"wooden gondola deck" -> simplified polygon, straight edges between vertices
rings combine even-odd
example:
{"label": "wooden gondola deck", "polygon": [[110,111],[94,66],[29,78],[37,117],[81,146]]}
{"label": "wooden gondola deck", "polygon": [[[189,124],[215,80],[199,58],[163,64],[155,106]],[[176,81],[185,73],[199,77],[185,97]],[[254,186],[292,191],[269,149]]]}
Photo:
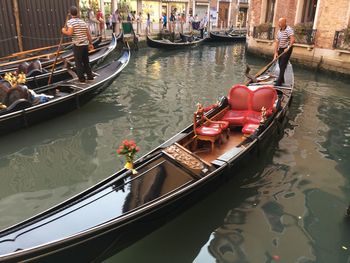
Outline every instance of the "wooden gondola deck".
{"label": "wooden gondola deck", "polygon": [[210,144],[209,142],[202,142],[198,145],[197,149],[193,151],[195,154],[208,163],[210,163],[216,159],[220,156],[227,152],[231,149],[235,147],[245,139],[245,138],[241,132],[237,131],[231,131],[228,140],[227,138],[223,139],[223,143],[216,142],[215,144],[214,151],[211,151]]}

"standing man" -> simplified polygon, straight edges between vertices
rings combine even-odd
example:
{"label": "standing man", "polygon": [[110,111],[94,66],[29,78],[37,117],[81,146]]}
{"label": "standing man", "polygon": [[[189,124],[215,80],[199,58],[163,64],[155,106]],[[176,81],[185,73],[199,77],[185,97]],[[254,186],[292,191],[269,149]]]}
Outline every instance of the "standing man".
{"label": "standing man", "polygon": [[202,19],[200,23],[200,26],[201,38],[204,38],[204,31],[208,32],[207,31],[208,19],[208,13],[206,12],[204,17]]}
{"label": "standing man", "polygon": [[77,76],[78,76],[80,82],[85,82],[86,80],[84,73],[87,75],[87,80],[92,80],[94,79],[91,68],[89,62],[89,50],[93,50],[94,48],[92,44],[92,38],[90,32],[86,23],[82,19],[78,18],[78,10],[76,6],[72,6],[70,9],[71,19],[67,21],[67,26],[61,30],[64,35],[72,36],[72,40],[74,44],[73,49],[74,56]]}
{"label": "standing man", "polygon": [[293,45],[295,41],[294,32],[292,28],[288,26],[287,27],[286,18],[280,18],[278,22],[279,28],[275,42],[274,60],[275,59],[281,54],[284,52],[284,53],[279,59],[279,63],[280,73],[275,85],[280,86],[284,83],[284,75],[287,65],[293,49]]}

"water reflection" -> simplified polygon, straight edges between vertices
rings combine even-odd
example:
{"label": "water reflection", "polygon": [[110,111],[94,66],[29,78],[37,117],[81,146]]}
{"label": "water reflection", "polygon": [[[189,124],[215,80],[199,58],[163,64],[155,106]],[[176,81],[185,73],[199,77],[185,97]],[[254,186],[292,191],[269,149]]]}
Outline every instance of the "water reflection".
{"label": "water reflection", "polygon": [[[343,216],[350,199],[349,170],[350,95],[347,80],[340,80],[295,67],[296,88],[289,115],[289,121],[278,145],[272,145],[272,149],[255,162],[237,178],[226,184],[213,194],[165,226],[134,245],[111,258],[108,262],[258,262],[273,262],[273,256],[279,256],[281,262],[348,262],[350,249],[349,224]],[[267,62],[244,54],[244,44],[234,45],[204,45],[200,48],[181,51],[159,52],[154,49],[146,49],[134,54],[128,67],[113,84],[93,101],[76,112],[0,139],[0,174],[2,181],[0,188],[0,227],[17,222],[47,208],[92,185],[122,167],[123,160],[116,156],[115,150],[123,138],[134,138],[141,147],[141,154],[148,152],[191,122],[191,117],[196,103],[210,104],[227,91],[235,83],[243,81],[246,61],[255,72]]]}

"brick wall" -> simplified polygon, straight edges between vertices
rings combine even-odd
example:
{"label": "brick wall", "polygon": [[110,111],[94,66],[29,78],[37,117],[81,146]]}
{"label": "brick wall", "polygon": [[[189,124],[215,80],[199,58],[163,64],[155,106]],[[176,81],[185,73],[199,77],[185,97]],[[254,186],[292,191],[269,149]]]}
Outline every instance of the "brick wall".
{"label": "brick wall", "polygon": [[331,49],[332,47],[335,31],[341,30],[348,26],[348,19],[349,0],[319,0],[320,2],[318,22],[316,26],[317,27],[316,46],[320,48],[324,48]]}

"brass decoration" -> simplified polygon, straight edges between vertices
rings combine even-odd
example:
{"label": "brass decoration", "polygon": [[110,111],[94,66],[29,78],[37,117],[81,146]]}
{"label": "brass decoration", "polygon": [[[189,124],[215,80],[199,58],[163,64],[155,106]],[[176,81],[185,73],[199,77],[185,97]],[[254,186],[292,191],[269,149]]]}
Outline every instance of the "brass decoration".
{"label": "brass decoration", "polygon": [[200,170],[204,168],[204,166],[202,162],[187,152],[176,145],[172,145],[164,149],[164,153],[165,152],[171,156],[177,161],[188,167],[192,169]]}
{"label": "brass decoration", "polygon": [[260,123],[264,123],[266,121],[267,117],[266,116],[267,112],[265,107],[262,107],[261,112],[261,118]]}

